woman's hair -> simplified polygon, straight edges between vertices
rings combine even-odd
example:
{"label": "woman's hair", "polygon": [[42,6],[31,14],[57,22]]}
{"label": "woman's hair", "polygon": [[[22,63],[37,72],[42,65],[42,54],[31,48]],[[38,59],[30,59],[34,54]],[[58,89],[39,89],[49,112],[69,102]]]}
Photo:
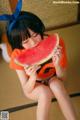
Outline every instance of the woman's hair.
{"label": "woman's hair", "polygon": [[[44,30],[45,32],[45,27],[43,23],[40,19],[41,18],[39,18],[34,14],[30,12],[21,11],[17,19],[15,20],[14,25],[12,22],[14,21],[10,22],[9,23],[7,29],[7,33],[9,41],[10,45],[11,43],[12,49],[18,48],[20,49],[24,48],[22,46],[22,40],[26,38],[30,37],[29,29],[30,29],[35,32],[41,35],[42,39],[43,38]],[[11,31],[10,29],[11,26]]]}

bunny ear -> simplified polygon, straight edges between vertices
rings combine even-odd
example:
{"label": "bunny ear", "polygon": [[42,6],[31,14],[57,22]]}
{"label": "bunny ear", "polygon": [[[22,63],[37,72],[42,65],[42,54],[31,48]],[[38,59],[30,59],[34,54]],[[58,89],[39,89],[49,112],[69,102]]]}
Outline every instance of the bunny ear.
{"label": "bunny ear", "polygon": [[4,20],[5,21],[10,19],[12,17],[10,15],[4,14],[2,15],[0,15],[0,20]]}
{"label": "bunny ear", "polygon": [[15,10],[12,16],[14,16],[14,18],[15,20],[18,16],[21,10],[22,6],[22,0],[18,0],[18,2]]}
{"label": "bunny ear", "polygon": [[2,14],[4,15],[0,15],[0,20],[2,21],[6,21],[11,20],[12,16],[13,15]]}
{"label": "bunny ear", "polygon": [[17,19],[18,16],[21,10],[22,6],[22,0],[18,0],[18,2],[14,13],[11,15],[6,14],[0,15],[0,20],[7,21],[11,21],[9,20],[15,21],[13,20]]}
{"label": "bunny ear", "polygon": [[21,10],[22,6],[22,0],[18,0],[18,2],[15,10],[11,17],[12,17],[12,21],[7,30],[8,30],[8,33],[10,33],[10,32],[14,26],[14,24],[15,24]]}

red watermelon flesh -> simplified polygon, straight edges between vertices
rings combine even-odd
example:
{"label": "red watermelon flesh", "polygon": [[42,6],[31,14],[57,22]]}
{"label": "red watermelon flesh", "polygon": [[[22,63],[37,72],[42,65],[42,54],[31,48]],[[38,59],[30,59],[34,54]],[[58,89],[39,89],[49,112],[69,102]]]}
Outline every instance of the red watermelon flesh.
{"label": "red watermelon flesh", "polygon": [[24,65],[28,66],[36,64],[41,64],[45,62],[51,58],[52,56],[53,54],[54,56],[55,50],[56,50],[58,45],[59,45],[59,39],[58,34],[54,34],[53,36],[50,36],[41,41],[38,45],[32,48],[28,49],[26,49],[18,56],[17,57],[15,61],[17,64],[24,66]]}

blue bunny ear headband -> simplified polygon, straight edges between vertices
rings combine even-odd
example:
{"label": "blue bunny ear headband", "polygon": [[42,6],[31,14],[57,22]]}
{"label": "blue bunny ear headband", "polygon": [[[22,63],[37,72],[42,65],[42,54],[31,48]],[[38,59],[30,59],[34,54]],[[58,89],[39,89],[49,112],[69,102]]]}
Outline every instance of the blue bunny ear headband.
{"label": "blue bunny ear headband", "polygon": [[15,10],[13,14],[11,15],[6,14],[0,15],[0,20],[3,21],[8,21],[8,22],[12,21],[9,27],[8,26],[8,31],[9,33],[12,29],[18,17],[22,7],[22,0],[18,0],[18,2]]}

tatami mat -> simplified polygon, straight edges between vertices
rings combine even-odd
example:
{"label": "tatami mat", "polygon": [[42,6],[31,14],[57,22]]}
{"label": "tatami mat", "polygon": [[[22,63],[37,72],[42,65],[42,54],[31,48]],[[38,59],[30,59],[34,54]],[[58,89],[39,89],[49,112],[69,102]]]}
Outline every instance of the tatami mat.
{"label": "tatami mat", "polygon": [[[32,107],[32,108],[27,109],[16,112],[10,114],[10,119],[13,120],[19,120],[17,119],[21,120],[24,119],[25,120],[29,119],[27,120],[35,120],[36,118],[36,107]],[[65,119],[57,103],[58,102],[53,102],[50,110],[50,119],[48,120],[65,120]],[[72,102],[74,106],[77,113],[78,119],[79,120],[80,120],[80,98],[78,97],[76,98],[72,98]]]}
{"label": "tatami mat", "polygon": [[[57,30],[48,32],[51,34],[55,32],[58,32],[60,36],[62,36],[66,44],[67,51],[69,63],[69,65],[67,73],[66,81],[64,81],[65,86],[67,89],[69,94],[71,93],[75,93],[80,92],[80,52],[79,54],[80,48],[80,25],[76,25],[74,26]],[[3,60],[2,59],[0,55],[0,110],[3,109],[9,108],[25,104],[34,102],[35,101],[30,100],[24,96],[20,83],[16,74],[15,71],[10,70],[9,67],[8,63],[7,63]],[[11,120],[23,119],[26,120],[27,118],[31,120],[35,119],[35,115],[36,107],[32,107],[34,108],[31,108],[23,110],[13,113],[10,114],[10,116]],[[64,120],[63,116],[58,107],[55,101],[52,105],[50,116],[51,116],[50,120],[52,120],[53,117],[54,119],[55,120]],[[80,97],[75,97],[77,98],[71,98],[74,105],[79,116],[80,112]],[[80,115],[79,118],[80,120]]]}

